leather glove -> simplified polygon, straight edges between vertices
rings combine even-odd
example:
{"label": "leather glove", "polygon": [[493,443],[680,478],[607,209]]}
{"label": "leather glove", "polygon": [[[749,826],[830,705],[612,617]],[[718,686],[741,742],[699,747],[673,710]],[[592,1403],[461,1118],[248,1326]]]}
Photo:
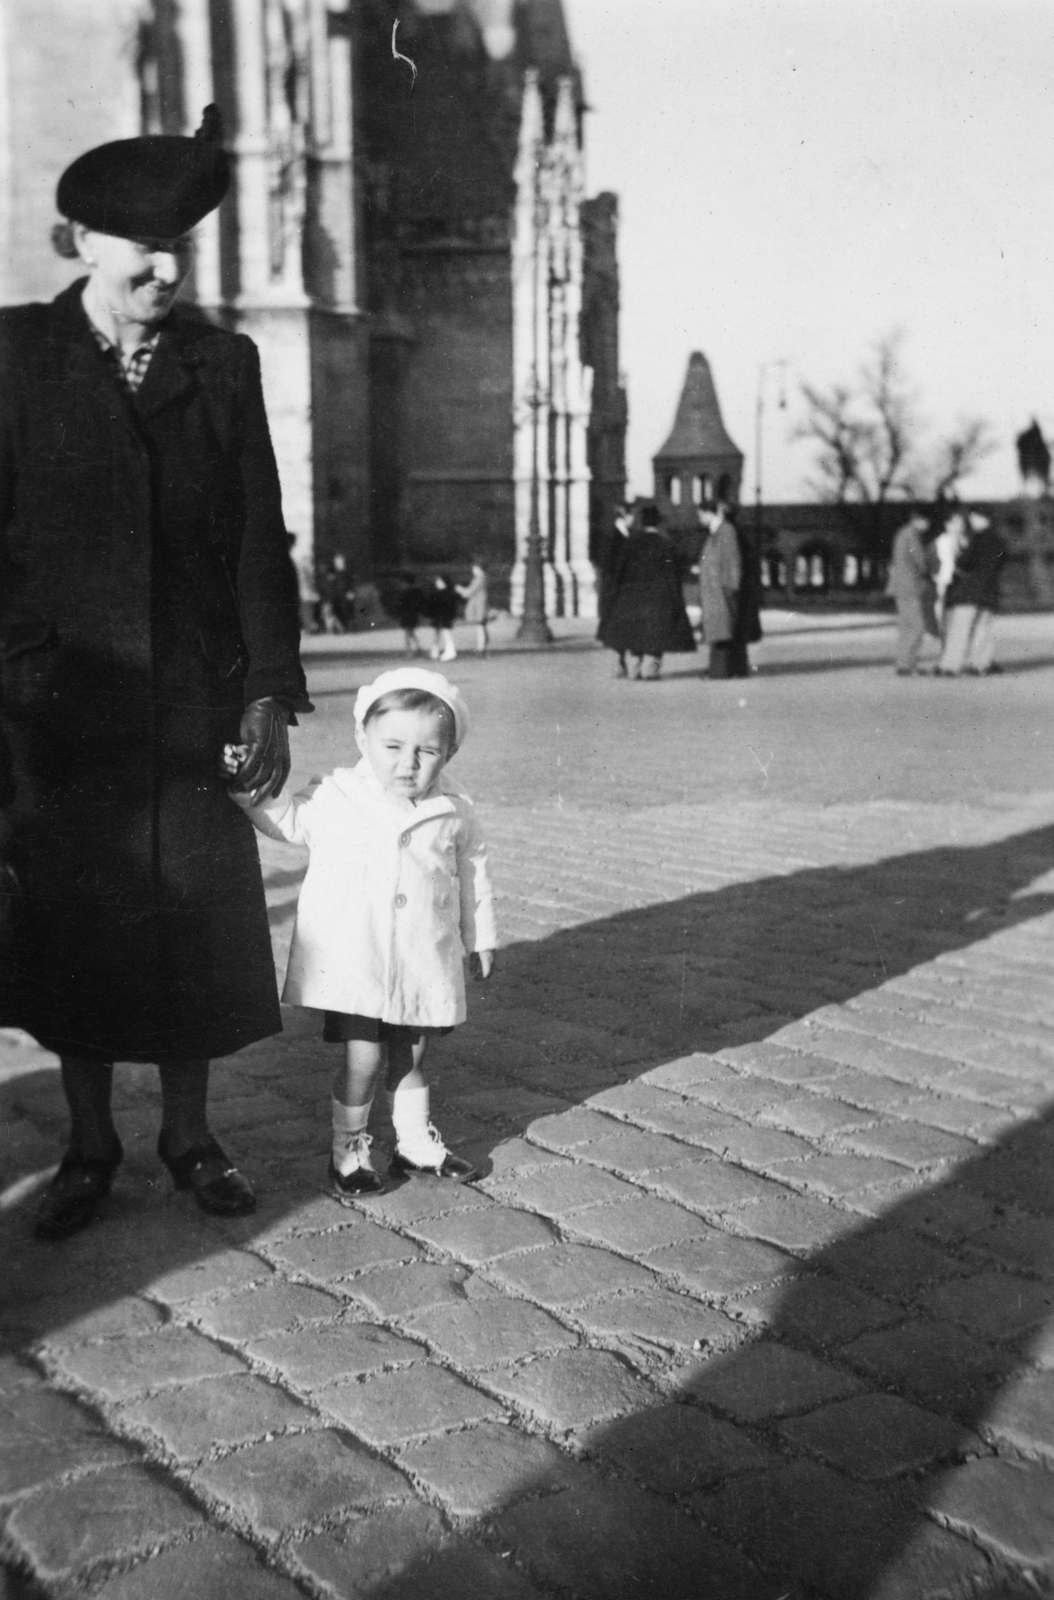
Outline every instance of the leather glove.
{"label": "leather glove", "polygon": [[271,697],[251,702],[241,718],[240,739],[246,750],[237,775],[237,788],[248,793],[254,805],[278,794],[288,778],[291,767],[288,732],[290,712],[282,702]]}

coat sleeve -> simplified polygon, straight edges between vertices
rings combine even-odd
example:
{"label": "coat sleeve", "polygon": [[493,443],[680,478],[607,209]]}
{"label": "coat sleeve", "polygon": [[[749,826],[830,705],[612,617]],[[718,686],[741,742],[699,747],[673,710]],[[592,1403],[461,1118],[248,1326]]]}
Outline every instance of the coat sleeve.
{"label": "coat sleeve", "polygon": [[493,901],[493,891],[489,873],[487,849],[482,829],[475,811],[471,807],[457,855],[461,910],[461,932],[464,948],[469,953],[494,949],[496,945],[496,931]]}
{"label": "coat sleeve", "polygon": [[240,470],[245,520],[238,562],[236,584],[241,628],[249,658],[245,687],[246,703],[268,696],[280,696],[295,711],[311,711],[299,655],[299,612],[297,584],[282,512],[280,485],[265,411],[258,353],[250,338],[237,335]]}
{"label": "coat sleeve", "polygon": [[255,828],[261,833],[278,841],[310,848],[316,819],[313,801],[321,780],[315,779],[304,789],[292,796],[285,788],[276,797],[254,807],[246,795],[231,791],[231,797],[246,813]]}

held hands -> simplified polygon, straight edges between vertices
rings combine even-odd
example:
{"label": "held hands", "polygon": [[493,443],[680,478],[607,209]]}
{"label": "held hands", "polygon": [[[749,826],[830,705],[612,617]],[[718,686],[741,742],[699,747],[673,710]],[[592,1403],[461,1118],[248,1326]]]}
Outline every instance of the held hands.
{"label": "held hands", "polygon": [[469,969],[473,978],[478,981],[488,979],[494,969],[495,953],[492,949],[471,953],[469,960]]}
{"label": "held hands", "polygon": [[224,774],[232,779],[232,787],[249,795],[251,803],[255,805],[278,794],[289,776],[290,762],[288,730],[289,710],[281,703],[271,697],[251,702],[244,712],[240,725],[241,744],[224,746],[223,763]]}

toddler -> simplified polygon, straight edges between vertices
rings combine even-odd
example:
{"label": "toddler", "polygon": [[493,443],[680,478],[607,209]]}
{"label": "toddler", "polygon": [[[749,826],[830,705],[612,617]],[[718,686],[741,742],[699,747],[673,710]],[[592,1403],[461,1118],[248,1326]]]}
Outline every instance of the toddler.
{"label": "toddler", "polygon": [[[344,1044],[344,1059],[333,1080],[331,1188],[338,1200],[383,1187],[371,1160],[370,1107],[384,1066],[397,1145],[389,1169],[396,1176],[425,1172],[465,1182],[479,1176],[469,1162],[449,1152],[429,1118],[429,1090],[421,1069],[430,1036],[445,1033],[466,1017],[463,955],[468,952],[474,976],[486,979],[494,966],[495,927],[485,845],[472,802],[447,778],[444,769],[466,737],[469,714],[459,691],[436,671],[407,667],[386,672],[358,692],[355,704],[356,739],[362,758],[354,768],[339,768],[293,797],[286,792],[257,806],[235,793],[257,829],[275,838],[309,847],[310,859],[297,910],[283,994],[284,1001],[325,1011],[324,1038]],[[239,749],[230,746],[224,754],[228,772],[237,777]]]}

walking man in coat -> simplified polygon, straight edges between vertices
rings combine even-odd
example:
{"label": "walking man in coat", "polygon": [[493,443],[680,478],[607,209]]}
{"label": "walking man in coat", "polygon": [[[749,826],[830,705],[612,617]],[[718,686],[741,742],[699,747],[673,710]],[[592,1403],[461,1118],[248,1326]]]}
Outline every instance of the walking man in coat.
{"label": "walking man in coat", "polygon": [[109,1101],[114,1061],[154,1062],[160,1070],[163,1110],[158,1152],[178,1187],[190,1189],[205,1211],[232,1215],[253,1209],[254,1191],[211,1135],[205,1112],[210,1061],[281,1029],[262,883],[251,825],[227,797],[220,763],[225,742],[245,745],[240,784],[260,799],[278,791],[289,767],[287,724],[309,704],[298,656],[298,606],[255,346],[173,307],[193,260],[192,228],[221,201],[228,182],[226,155],[204,127],[196,140],[158,135],[100,146],[74,161],[59,182],[56,245],[88,270],[49,305],[29,304],[0,311],[0,725],[8,757],[0,794],[7,959],[0,974],[0,1025],[22,1027],[58,1056],[71,1119],[69,1146],[37,1212],[37,1235],[60,1239],[90,1221],[123,1156]]}
{"label": "walking man in coat", "polygon": [[935,609],[936,592],[935,579],[939,564],[933,541],[933,531],[926,517],[914,513],[894,536],[887,591],[895,598],[897,613],[896,673],[907,677],[914,672],[926,634],[940,638]]}
{"label": "walking man in coat", "polygon": [[727,505],[718,501],[712,510],[700,513],[700,519],[709,531],[699,562],[699,582],[703,640],[709,647],[709,677],[714,678],[742,677],[749,672],[745,637],[739,626],[741,590],[744,576],[744,566],[741,545]]}

